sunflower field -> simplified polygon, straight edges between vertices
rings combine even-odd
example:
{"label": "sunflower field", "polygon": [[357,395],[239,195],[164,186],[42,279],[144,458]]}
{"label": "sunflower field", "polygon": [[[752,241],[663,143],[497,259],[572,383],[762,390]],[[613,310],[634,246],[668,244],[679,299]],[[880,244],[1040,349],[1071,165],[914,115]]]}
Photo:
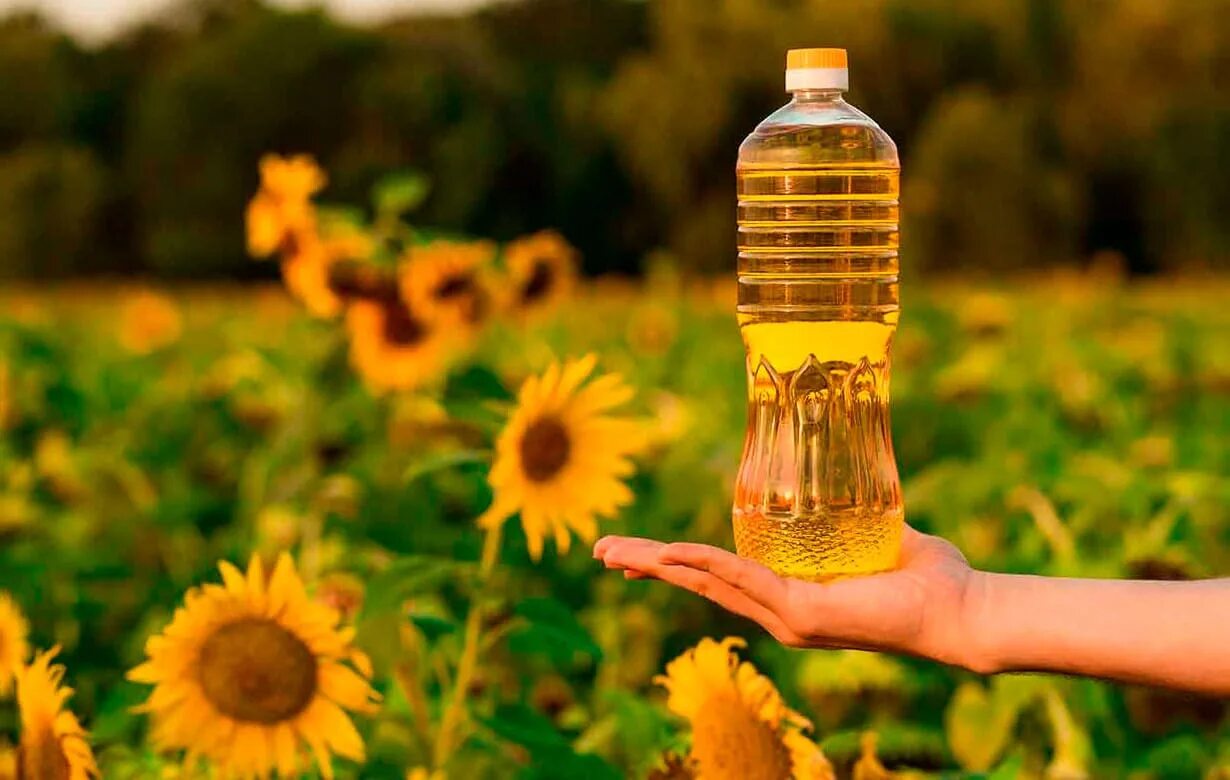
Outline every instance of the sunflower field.
{"label": "sunflower field", "polygon": [[[734,317],[734,279],[686,276],[666,257],[653,258],[643,280],[579,278],[576,251],[554,231],[502,243],[436,232],[412,220],[427,185],[412,174],[388,177],[361,208],[319,204],[326,176],[310,159],[269,157],[246,215],[253,262],[279,263],[283,285],[166,288],[94,284],[0,290],[0,779],[273,777],[451,779],[512,778],[1201,778],[1230,777],[1230,731],[1224,703],[1155,690],[1039,675],[980,677],[924,661],[850,651],[787,651],[755,627],[685,592],[603,571],[588,551],[597,536],[613,532],[731,546],[729,511],[745,416],[744,356]],[[999,281],[904,278],[904,318],[894,346],[893,431],[910,524],[952,540],[978,568],[1062,575],[1180,579],[1230,572],[1230,279],[1127,281],[1109,267]]]}

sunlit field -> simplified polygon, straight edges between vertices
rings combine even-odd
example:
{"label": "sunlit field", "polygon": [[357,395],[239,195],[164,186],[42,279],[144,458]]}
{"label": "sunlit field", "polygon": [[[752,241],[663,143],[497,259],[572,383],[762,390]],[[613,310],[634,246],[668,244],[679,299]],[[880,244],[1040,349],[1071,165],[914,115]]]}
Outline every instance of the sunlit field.
{"label": "sunlit field", "polygon": [[[225,754],[294,771],[318,772],[319,748],[340,777],[427,778],[431,767],[447,767],[447,777],[688,777],[697,755],[765,762],[755,750],[811,751],[811,773],[872,778],[995,771],[994,777],[1192,777],[1230,760],[1223,705],[1165,693],[1043,676],[1006,676],[990,682],[929,663],[853,652],[784,651],[758,629],[684,592],[602,571],[588,553],[595,530],[730,545],[730,492],[742,442],[745,384],[731,279],[685,278],[663,262],[639,282],[603,278],[571,287],[531,312],[495,302],[479,328],[458,327],[433,361],[401,363],[392,351],[365,365],[356,350],[365,333],[352,317],[316,318],[279,285],[149,288],[103,284],[7,289],[0,296],[0,581],[15,609],[0,609],[0,650],[15,647],[24,613],[30,652],[58,647],[76,712],[106,778],[180,777],[184,756]],[[1216,278],[1124,282],[1112,273],[1061,273],[984,284],[904,280],[902,325],[893,348],[893,431],[910,524],[953,540],[976,566],[998,570],[1104,577],[1189,578],[1230,570],[1230,282]],[[635,464],[594,489],[614,496],[587,521],[564,505],[554,515],[500,504],[500,442],[527,405],[522,383],[590,355],[597,359],[585,387],[614,388],[617,373],[631,389],[602,413],[627,428],[612,457]],[[741,636],[748,648],[702,643],[691,663],[737,653],[772,681],[782,696],[780,723],[766,727],[768,746],[737,737],[738,713],[697,725],[656,674],[702,640]],[[213,635],[196,673],[174,656],[206,629],[211,608],[261,626],[244,646]],[[12,691],[0,685],[0,742],[22,740]],[[171,704],[189,674],[198,674],[208,702]],[[249,663],[229,689],[208,670]],[[295,666],[306,645],[316,680]],[[228,732],[227,707],[250,724]],[[711,689],[737,688],[727,673]],[[417,377],[399,389],[399,369]],[[260,655],[283,649],[275,666]],[[597,502],[582,489],[571,501]]]}

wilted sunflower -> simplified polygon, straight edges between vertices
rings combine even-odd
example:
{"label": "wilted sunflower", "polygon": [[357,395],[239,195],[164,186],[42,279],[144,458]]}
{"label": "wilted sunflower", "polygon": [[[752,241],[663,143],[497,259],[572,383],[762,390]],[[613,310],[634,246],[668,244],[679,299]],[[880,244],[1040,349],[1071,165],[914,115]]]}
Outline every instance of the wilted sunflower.
{"label": "wilted sunflower", "polygon": [[20,609],[7,593],[0,592],[0,697],[7,697],[11,690],[14,677],[29,655],[30,649],[27,641],[28,633],[28,624]]}
{"label": "wilted sunflower", "polygon": [[288,290],[316,317],[329,318],[337,316],[343,310],[344,302],[331,283],[331,270],[336,263],[365,257],[370,253],[371,243],[369,238],[355,229],[329,236],[320,236],[313,228],[297,233],[287,244],[281,267],[284,282]]}
{"label": "wilted sunflower", "polygon": [[142,355],[151,353],[175,343],[180,337],[182,330],[182,321],[178,307],[168,296],[152,291],[142,291],[133,295],[125,301],[120,312],[119,327],[119,342],[124,349],[133,354]]}
{"label": "wilted sunflower", "polygon": [[511,242],[503,250],[510,283],[505,291],[505,299],[508,306],[518,312],[531,313],[547,309],[568,296],[575,286],[577,274],[577,252],[555,231],[543,231]]}
{"label": "wilted sunflower", "polygon": [[345,711],[370,711],[378,697],[368,683],[371,662],[353,646],[353,629],[338,628],[338,613],[308,597],[291,557],[284,552],[267,578],[258,557],[253,557],[246,574],[227,562],[219,564],[224,582],[191,589],[164,633],[149,639],[146,648],[148,660],[128,673],[129,680],[156,685],[142,709],[153,716],[153,741],[162,749],[186,749],[189,763],[206,756],[224,774],[267,778],[275,769],[280,777],[298,777],[309,747],[324,778],[332,778],[331,754],[361,762],[365,744]]}
{"label": "wilted sunflower", "polygon": [[260,189],[249,203],[246,214],[248,249],[251,255],[259,258],[268,257],[299,234],[314,229],[315,218],[310,198],[326,184],[326,176],[310,156],[302,155],[286,158],[270,154],[263,157],[259,163],[261,182]]}
{"label": "wilted sunflower", "polygon": [[407,390],[423,386],[437,379],[444,372],[460,343],[460,335],[446,323],[431,320],[414,311],[399,297],[381,299],[362,299],[354,301],[347,309],[346,322],[350,338],[350,362],[372,391]]}
{"label": "wilted sunflower", "polygon": [[403,295],[413,308],[430,318],[442,319],[470,327],[479,325],[489,313],[491,306],[491,294],[485,277],[495,253],[495,246],[486,240],[464,243],[441,241],[409,249],[406,271],[403,275]]}
{"label": "wilted sunflower", "polygon": [[588,542],[597,537],[597,516],[612,516],[618,508],[632,500],[632,493],[622,480],[634,471],[630,456],[644,448],[646,439],[643,423],[607,413],[631,400],[632,391],[617,374],[602,375],[585,385],[597,362],[592,355],[562,365],[552,364],[543,376],[529,378],[521,387],[516,408],[497,440],[496,458],[488,479],[495,493],[494,503],[478,520],[486,528],[496,527],[512,514],[519,512],[532,558],[540,558],[547,534],[552,534],[561,553],[569,550],[571,530]]}
{"label": "wilted sunflower", "polygon": [[771,680],[759,674],[751,662],[741,662],[732,648],[746,646],[744,641],[733,636],[719,642],[706,638],[667,665],[666,674],[655,679],[668,690],[667,708],[688,720],[692,734],[691,756],[699,778],[754,780],[833,780],[833,769],[817,745],[802,732],[811,728],[810,722],[786,706]]}
{"label": "wilted sunflower", "polygon": [[37,655],[29,666],[24,666],[17,672],[17,694],[21,725],[21,735],[17,758],[17,779],[22,780],[82,780],[100,776],[86,733],[73,713],[65,708],[65,703],[72,695],[72,689],[61,685],[65,671],[63,666],[50,664],[59,649],[54,649]]}

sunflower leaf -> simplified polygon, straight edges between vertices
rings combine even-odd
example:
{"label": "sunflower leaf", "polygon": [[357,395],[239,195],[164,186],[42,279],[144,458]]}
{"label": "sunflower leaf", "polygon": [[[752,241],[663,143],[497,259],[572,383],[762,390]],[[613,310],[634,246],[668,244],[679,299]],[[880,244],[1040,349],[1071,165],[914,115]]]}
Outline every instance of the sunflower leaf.
{"label": "sunflower leaf", "polygon": [[589,780],[618,780],[622,775],[611,765],[597,755],[585,753],[578,753],[568,749],[536,751],[534,755],[535,761],[534,766],[528,768],[519,776],[527,780],[572,780],[583,777]]}
{"label": "sunflower leaf", "polygon": [[387,568],[372,577],[367,587],[363,610],[365,618],[397,609],[403,600],[415,594],[434,590],[447,581],[472,578],[474,563],[422,555],[412,555],[399,558]]}
{"label": "sunflower leaf", "polygon": [[386,216],[399,216],[415,209],[425,200],[430,190],[429,180],[419,172],[405,171],[386,176],[379,181],[373,189],[372,197],[374,205],[379,213]]}
{"label": "sunflower leaf", "polygon": [[464,465],[490,463],[491,455],[489,450],[465,449],[448,451],[432,454],[409,465],[403,473],[402,478],[403,483],[409,483],[433,473]]}
{"label": "sunflower leaf", "polygon": [[432,615],[416,615],[410,617],[411,621],[425,637],[428,641],[432,642],[444,635],[455,632],[459,627],[456,622]]}
{"label": "sunflower leaf", "polygon": [[567,606],[550,597],[537,597],[524,600],[516,606],[515,613],[527,621],[526,625],[509,635],[509,647],[514,652],[525,655],[546,655],[558,663],[570,663],[580,654],[599,662],[602,657],[601,649]]}
{"label": "sunflower leaf", "polygon": [[523,704],[504,704],[498,706],[490,717],[478,717],[479,721],[502,739],[524,747],[535,753],[540,750],[568,750],[568,742],[555,728],[550,720],[538,712]]}

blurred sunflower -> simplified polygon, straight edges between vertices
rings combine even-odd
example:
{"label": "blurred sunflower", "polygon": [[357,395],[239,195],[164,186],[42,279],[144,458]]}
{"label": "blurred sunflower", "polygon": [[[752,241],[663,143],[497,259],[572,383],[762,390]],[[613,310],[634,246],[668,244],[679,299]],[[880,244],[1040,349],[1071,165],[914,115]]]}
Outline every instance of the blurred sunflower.
{"label": "blurred sunflower", "polygon": [[745,647],[745,642],[734,636],[718,642],[707,637],[666,666],[666,675],[655,679],[668,690],[667,706],[673,712],[687,719],[692,732],[691,758],[699,778],[738,778],[746,780],[791,778],[795,780],[830,780],[835,777],[832,767],[816,744],[802,732],[812,726],[803,716],[787,707],[771,681],[759,673],[750,662],[741,662],[731,648]]}
{"label": "blurred sunflower", "polygon": [[400,298],[378,300],[358,299],[347,308],[346,323],[350,338],[350,361],[372,391],[405,390],[417,388],[432,382],[444,372],[459,345],[459,334],[449,329],[446,323],[431,321],[413,310]]}
{"label": "blurred sunflower", "polygon": [[524,313],[532,313],[548,309],[569,296],[576,284],[577,270],[577,252],[555,231],[543,231],[511,242],[503,249],[509,280],[508,288],[504,291],[507,306],[513,310]]}
{"label": "blurred sunflower", "polygon": [[178,307],[168,296],[152,291],[141,291],[128,298],[123,304],[119,320],[119,343],[126,351],[138,355],[146,355],[171,345],[178,341],[182,332],[182,319]]}
{"label": "blurred sunflower", "polygon": [[282,278],[289,292],[307,308],[312,315],[322,318],[333,318],[343,310],[344,302],[331,283],[331,268],[339,262],[364,258],[370,254],[372,241],[358,230],[349,230],[332,236],[319,236],[314,229],[298,233],[281,262]]}
{"label": "blurred sunflower", "polygon": [[485,276],[495,254],[495,246],[486,240],[466,243],[442,241],[410,248],[407,269],[403,277],[403,296],[415,310],[430,318],[443,319],[471,327],[481,324],[491,310],[491,296]]}
{"label": "blurred sunflower", "polygon": [[370,661],[353,646],[353,629],[340,629],[337,612],[309,598],[290,556],[283,553],[268,578],[257,556],[252,557],[246,575],[228,562],[219,564],[224,582],[191,589],[170,625],[146,644],[147,661],[129,672],[128,679],[156,686],[142,709],[154,717],[153,740],[162,749],[187,749],[189,764],[201,756],[211,760],[224,775],[267,777],[276,769],[280,777],[297,777],[309,747],[324,778],[332,778],[332,754],[362,762],[365,744],[345,711],[369,712],[378,698],[369,684]]}
{"label": "blurred sunflower", "polygon": [[597,516],[611,516],[634,497],[622,480],[634,471],[629,457],[644,448],[646,439],[643,423],[607,413],[631,400],[632,391],[617,374],[603,375],[585,384],[597,364],[593,355],[562,365],[552,364],[542,377],[531,377],[521,386],[517,407],[498,438],[496,456],[488,479],[495,493],[494,503],[477,521],[485,528],[492,528],[519,511],[532,558],[540,559],[546,536],[551,533],[561,554],[569,550],[571,530],[588,542],[597,537]]}
{"label": "blurred sunflower", "polygon": [[261,182],[260,189],[248,204],[246,215],[248,252],[255,257],[267,257],[285,246],[288,241],[293,243],[298,235],[313,228],[315,219],[310,200],[313,195],[324,187],[327,177],[310,156],[302,155],[286,158],[270,154],[263,157],[259,163]]}
{"label": "blurred sunflower", "polygon": [[21,725],[21,737],[17,757],[17,779],[22,780],[81,780],[101,776],[87,740],[88,736],[73,713],[65,708],[65,703],[73,695],[73,689],[61,685],[65,671],[63,666],[50,664],[58,648],[37,655],[29,666],[24,666],[17,672],[17,694]]}
{"label": "blurred sunflower", "polygon": [[7,593],[0,592],[0,697],[7,697],[11,690],[14,677],[29,655],[30,649],[27,641],[28,633],[28,624],[20,609]]}
{"label": "blurred sunflower", "polygon": [[406,780],[445,780],[445,775],[442,771],[438,770],[433,771],[422,767],[417,767],[407,771],[406,776]]}
{"label": "blurred sunflower", "polygon": [[15,422],[16,414],[12,376],[7,362],[0,358],[0,432],[4,431]]}

